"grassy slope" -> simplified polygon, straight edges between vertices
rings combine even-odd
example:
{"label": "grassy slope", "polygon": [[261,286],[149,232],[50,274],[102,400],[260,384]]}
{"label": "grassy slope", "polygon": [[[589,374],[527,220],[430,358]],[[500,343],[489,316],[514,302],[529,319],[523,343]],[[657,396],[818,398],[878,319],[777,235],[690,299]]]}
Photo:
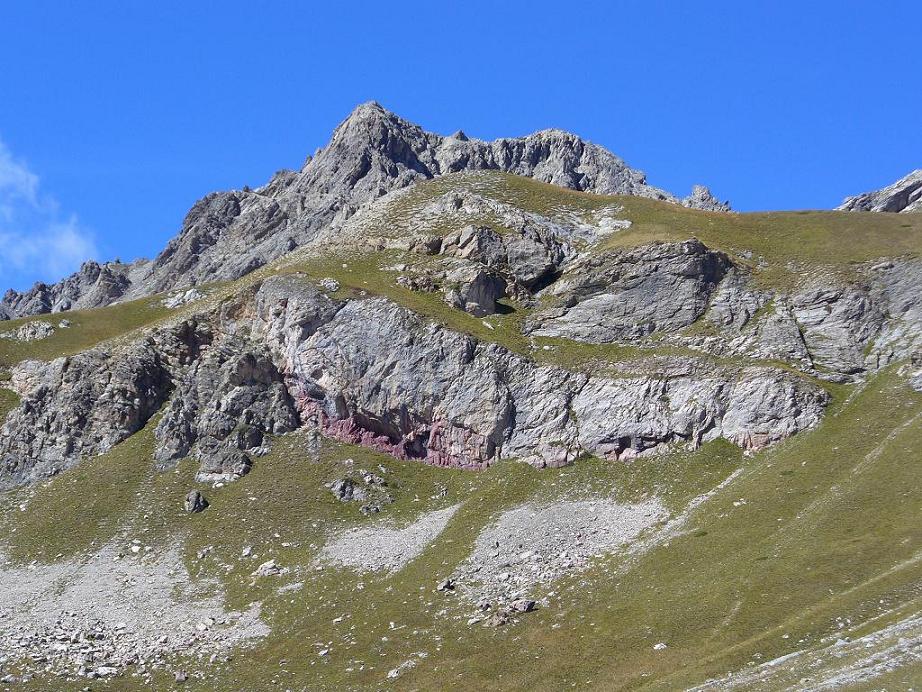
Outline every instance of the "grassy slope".
{"label": "grassy slope", "polygon": [[[212,506],[192,518],[181,513],[182,496],[193,484],[194,465],[185,461],[174,471],[157,475],[146,460],[147,431],[39,488],[28,512],[15,512],[16,493],[1,522],[13,557],[19,561],[74,554],[119,533],[154,544],[184,540],[189,570],[222,579],[234,608],[259,598],[275,634],[198,685],[203,689],[265,689],[273,678],[287,686],[315,685],[325,689],[378,686],[388,671],[420,650],[429,656],[397,682],[405,689],[533,689],[649,687],[671,689],[817,644],[823,636],[861,635],[864,620],[886,624],[921,596],[917,557],[922,548],[922,490],[916,481],[922,459],[922,398],[889,371],[846,402],[840,401],[820,429],[799,436],[747,461],[729,444],[711,444],[696,453],[644,460],[628,465],[589,460],[565,469],[538,471],[509,461],[479,475],[396,461],[367,450],[327,443],[322,463],[306,462],[299,434],[283,437],[248,477],[224,489],[205,489]],[[559,583],[551,607],[530,615],[518,625],[496,630],[464,625],[457,597],[435,594],[433,585],[466,555],[476,534],[500,511],[528,500],[588,491],[632,501],[656,493],[676,512],[691,498],[711,489],[741,465],[745,472],[694,513],[686,533],[634,560],[609,555],[584,575]],[[443,535],[417,560],[397,575],[363,577],[332,567],[316,573],[306,567],[329,531],[380,520],[406,523],[421,512],[465,502]],[[338,462],[347,455],[368,469],[383,463],[397,501],[376,518],[362,518],[355,506],[338,504],[321,485],[343,472]],[[302,566],[304,590],[280,597],[273,589],[286,579],[252,582],[249,572],[269,556],[290,567]],[[240,560],[242,546],[251,544],[260,558]],[[199,562],[196,551],[214,545],[213,554]],[[853,624],[840,631],[837,619],[848,617]],[[665,652],[651,647],[660,640],[669,643]]]}
{"label": "grassy slope", "polygon": [[611,248],[633,246],[653,241],[673,241],[696,237],[709,246],[735,254],[752,252],[753,260],[764,258],[769,264],[769,268],[757,271],[756,275],[775,282],[795,281],[803,269],[823,268],[837,271],[848,270],[851,265],[886,257],[922,254],[922,215],[909,215],[823,211],[764,212],[729,214],[694,210],[659,201],[627,196],[607,197],[565,190],[529,179],[504,174],[497,175],[494,196],[542,212],[552,213],[555,208],[566,206],[590,210],[615,202],[624,208],[623,217],[633,221],[630,229],[609,236],[602,246]]}
{"label": "grassy slope", "polygon": [[4,420],[9,411],[18,405],[19,401],[19,396],[11,390],[0,387],[0,421]]}
{"label": "grassy slope", "polygon": [[161,304],[161,295],[92,310],[82,310],[53,315],[45,315],[0,322],[0,331],[11,331],[29,321],[45,321],[56,325],[65,318],[71,322],[71,327],[58,329],[48,338],[30,342],[21,342],[6,339],[0,340],[0,368],[6,368],[24,359],[48,360],[61,356],[73,354],[87,349],[103,341],[122,335],[153,322],[172,313]]}

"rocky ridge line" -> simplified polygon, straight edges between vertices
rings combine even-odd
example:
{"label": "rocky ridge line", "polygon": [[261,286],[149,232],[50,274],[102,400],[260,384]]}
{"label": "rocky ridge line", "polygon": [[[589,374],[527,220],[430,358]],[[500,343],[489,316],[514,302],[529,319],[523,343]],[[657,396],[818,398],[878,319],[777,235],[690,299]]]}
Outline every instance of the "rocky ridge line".
{"label": "rocky ridge line", "polygon": [[313,243],[322,229],[338,226],[364,206],[387,193],[427,179],[459,171],[500,170],[576,190],[602,194],[626,194],[653,198],[700,209],[726,211],[729,206],[716,200],[705,187],[697,186],[684,200],[647,184],[645,175],[605,149],[561,130],[544,130],[525,137],[500,139],[490,142],[470,138],[460,132],[448,137],[428,132],[373,103],[361,104],[334,132],[330,143],[308,159],[300,171],[280,171],[263,187],[210,194],[196,203],[186,216],[179,233],[153,261],[140,260],[131,264],[87,262],[77,273],[54,285],[40,283],[24,293],[9,290],[0,302],[0,319],[100,306],[211,281],[236,279],[300,247]]}

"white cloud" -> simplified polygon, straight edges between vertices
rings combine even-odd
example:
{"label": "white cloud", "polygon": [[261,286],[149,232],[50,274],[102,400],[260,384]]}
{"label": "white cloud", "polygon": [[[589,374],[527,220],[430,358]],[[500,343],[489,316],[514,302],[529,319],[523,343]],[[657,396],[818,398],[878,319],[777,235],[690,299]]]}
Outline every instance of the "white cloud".
{"label": "white cloud", "polygon": [[37,280],[55,281],[77,269],[83,261],[96,257],[97,251],[91,232],[81,227],[75,215],[64,219],[60,218],[58,204],[52,197],[41,192],[39,178],[24,162],[16,160],[0,139],[0,283],[4,289],[8,285],[26,286]]}

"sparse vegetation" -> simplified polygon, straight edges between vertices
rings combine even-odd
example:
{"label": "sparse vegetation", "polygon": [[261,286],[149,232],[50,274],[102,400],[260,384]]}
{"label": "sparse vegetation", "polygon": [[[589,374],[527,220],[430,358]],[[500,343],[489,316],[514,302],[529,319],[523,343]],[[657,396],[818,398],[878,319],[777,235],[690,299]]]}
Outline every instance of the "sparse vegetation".
{"label": "sparse vegetation", "polygon": [[[442,469],[394,459],[360,448],[326,442],[320,463],[307,461],[299,433],[277,438],[273,452],[259,461],[247,477],[222,489],[204,488],[212,507],[192,517],[180,511],[185,490],[195,486],[191,460],[165,472],[154,472],[144,452],[147,429],[98,459],[64,473],[37,490],[26,513],[9,504],[2,520],[12,556],[21,562],[88,550],[115,535],[140,536],[153,545],[182,541],[191,574],[219,578],[233,608],[261,599],[273,634],[248,654],[192,686],[200,689],[259,688],[275,678],[280,684],[346,688],[381,685],[388,671],[422,650],[429,655],[397,680],[398,688],[483,688],[644,687],[671,689],[820,643],[824,636],[858,635],[865,621],[895,619],[915,600],[913,558],[920,549],[918,473],[922,402],[891,369],[849,398],[841,396],[824,425],[747,460],[727,443],[712,443],[698,451],[621,463],[587,459],[565,469],[540,471],[508,461],[480,474]],[[587,574],[555,584],[549,606],[500,630],[464,624],[467,608],[458,597],[435,593],[434,587],[468,552],[477,533],[503,510],[536,498],[611,496],[626,502],[657,495],[675,514],[741,467],[741,474],[693,513],[681,534],[643,554],[603,556]],[[327,535],[345,527],[381,521],[407,523],[422,512],[464,502],[443,534],[416,560],[396,575],[362,575],[336,568],[312,569],[311,560]],[[396,501],[375,518],[362,517],[355,504],[340,504],[322,484],[342,474],[346,456],[365,469],[382,467]],[[299,571],[290,578],[305,583],[300,592],[277,594],[278,581],[251,579],[254,564],[270,557]],[[259,559],[241,558],[243,546],[250,546]],[[199,561],[196,553],[213,545],[212,555]],[[665,652],[652,649],[659,640],[669,644]],[[322,658],[313,641],[330,650]]]}

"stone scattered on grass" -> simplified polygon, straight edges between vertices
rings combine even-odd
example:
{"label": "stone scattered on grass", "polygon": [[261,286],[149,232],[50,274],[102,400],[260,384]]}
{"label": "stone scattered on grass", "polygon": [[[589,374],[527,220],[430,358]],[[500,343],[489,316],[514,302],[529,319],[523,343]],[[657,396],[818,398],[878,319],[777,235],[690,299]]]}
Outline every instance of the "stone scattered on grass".
{"label": "stone scattered on grass", "polygon": [[190,289],[169,295],[161,301],[164,306],[168,308],[173,309],[200,299],[205,295],[195,288]]}
{"label": "stone scattered on grass", "polygon": [[618,504],[607,497],[594,500],[564,501],[542,505],[528,504],[511,509],[502,514],[495,523],[483,530],[477,538],[471,555],[462,563],[451,577],[459,588],[475,602],[513,603],[537,585],[549,583],[565,574],[584,569],[595,556],[622,548],[638,538],[641,532],[667,518],[666,510],[658,500],[653,499],[634,504]]}
{"label": "stone scattered on grass", "polygon": [[203,512],[209,505],[209,503],[199,490],[192,490],[187,495],[184,502],[184,508],[186,512],[191,514]]}
{"label": "stone scattered on grass", "polygon": [[531,612],[535,609],[536,603],[534,600],[524,598],[513,601],[510,607],[514,612],[523,613]]}
{"label": "stone scattered on grass", "polygon": [[252,572],[251,576],[258,577],[276,576],[287,573],[289,570],[278,565],[274,559],[271,559],[259,565],[259,566],[256,570]]}
{"label": "stone scattered on grass", "polygon": [[218,583],[205,579],[191,579],[177,546],[164,553],[146,550],[139,543],[132,543],[133,560],[118,559],[120,546],[110,544],[95,554],[48,564],[13,566],[0,553],[0,581],[5,591],[0,603],[0,661],[21,661],[23,665],[14,682],[24,681],[34,674],[112,680],[129,674],[150,685],[155,670],[163,669],[176,654],[200,658],[207,655],[224,663],[232,650],[270,632],[260,617],[260,604],[252,604],[246,613],[225,610],[225,596]]}
{"label": "stone scattered on grass", "polygon": [[384,571],[395,572],[419,555],[443,530],[460,505],[453,506],[425,514],[408,526],[399,528],[386,524],[381,524],[350,529],[335,537],[322,548],[318,557],[318,564],[333,563],[363,571]]}

